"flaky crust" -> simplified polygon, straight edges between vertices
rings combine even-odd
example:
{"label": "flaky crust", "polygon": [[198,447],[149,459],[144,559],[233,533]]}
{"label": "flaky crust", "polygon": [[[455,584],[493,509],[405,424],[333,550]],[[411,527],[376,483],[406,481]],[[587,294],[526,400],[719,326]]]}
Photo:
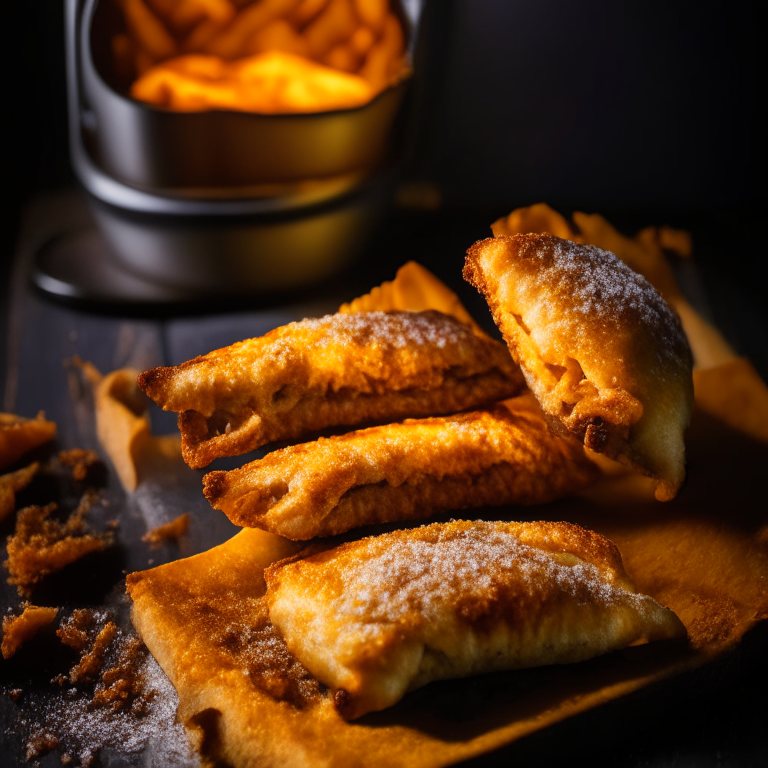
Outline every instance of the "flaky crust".
{"label": "flaky crust", "polygon": [[597,472],[578,443],[552,434],[530,393],[497,405],[493,409],[378,426],[282,449],[235,470],[211,472],[204,477],[204,493],[213,507],[223,511],[236,525],[261,528],[295,540],[338,534],[360,526],[428,517],[442,511],[493,505],[545,503],[578,490],[595,478]]}
{"label": "flaky crust", "polygon": [[184,459],[191,467],[206,467],[214,458],[241,454],[275,440],[292,439],[328,427],[460,411],[515,395],[524,385],[522,376],[501,344],[479,336],[461,322],[435,311],[417,312],[369,312],[333,315],[289,324],[258,338],[244,341],[171,368],[159,367],[140,374],[139,387],[164,409],[178,412]]}
{"label": "flaky crust", "polygon": [[332,690],[336,706],[345,717],[354,718],[395,704],[405,693],[432,681],[493,671],[581,661],[637,642],[686,637],[685,629],[673,612],[634,590],[615,545],[599,535],[568,523],[519,523],[454,521],[367,538],[324,552],[271,565],[265,572],[270,619],[284,637],[289,649],[314,676]]}
{"label": "flaky crust", "polygon": [[653,287],[610,252],[544,234],[493,237],[475,244],[468,250],[464,277],[485,296],[515,360],[521,366],[527,382],[553,423],[580,437],[588,448],[626,463],[658,480],[656,495],[661,501],[673,498],[685,477],[684,433],[690,420],[693,398],[691,351],[679,320]]}

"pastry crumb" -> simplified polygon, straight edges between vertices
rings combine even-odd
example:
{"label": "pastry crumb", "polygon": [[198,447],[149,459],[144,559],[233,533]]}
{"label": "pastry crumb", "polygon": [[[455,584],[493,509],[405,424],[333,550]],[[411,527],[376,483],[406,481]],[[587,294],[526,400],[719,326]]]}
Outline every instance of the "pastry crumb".
{"label": "pastry crumb", "polygon": [[85,481],[93,468],[100,466],[101,462],[95,451],[88,449],[75,448],[59,452],[58,457],[58,461],[63,465],[72,468],[72,476],[74,480],[81,481]]}
{"label": "pastry crumb", "polygon": [[4,519],[8,516],[15,510],[16,500],[16,494],[28,486],[40,468],[39,462],[33,462],[33,463],[14,472],[11,472],[0,476],[0,521]]}
{"label": "pastry crumb", "polygon": [[190,517],[188,513],[184,513],[168,523],[156,527],[147,532],[142,538],[142,541],[149,543],[152,548],[155,548],[170,540],[175,540],[181,537],[188,529]]}
{"label": "pastry crumb", "polygon": [[60,570],[88,554],[105,549],[113,540],[113,533],[97,534],[89,530],[85,522],[85,517],[96,496],[88,491],[83,497],[77,509],[63,522],[51,518],[51,513],[57,509],[57,504],[53,503],[45,506],[30,506],[19,512],[14,533],[8,538],[7,551],[8,558],[4,563],[10,574],[7,582],[16,586],[20,595],[28,596],[32,588],[46,576]]}
{"label": "pastry crumb", "polygon": [[4,616],[2,622],[2,631],[3,635],[0,650],[4,659],[7,659],[14,655],[24,642],[30,639],[43,627],[52,624],[60,608],[37,607],[25,602],[21,615],[15,616]]}

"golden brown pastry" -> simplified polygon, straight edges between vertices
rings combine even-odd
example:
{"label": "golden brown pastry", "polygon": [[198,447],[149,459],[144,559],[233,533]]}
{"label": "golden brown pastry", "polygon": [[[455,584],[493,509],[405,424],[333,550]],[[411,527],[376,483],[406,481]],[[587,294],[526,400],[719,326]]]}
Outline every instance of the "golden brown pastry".
{"label": "golden brown pastry", "polygon": [[179,412],[184,460],[192,467],[204,467],[217,457],[241,454],[275,440],[293,439],[327,427],[460,411],[515,395],[524,383],[503,344],[477,336],[471,328],[437,311],[417,312],[371,312],[331,315],[318,319],[309,319],[283,326],[259,338],[244,341],[171,368],[157,368],[140,374],[139,387],[164,409]]}
{"label": "golden brown pastry", "polygon": [[640,642],[686,637],[686,630],[673,612],[637,591],[624,570],[618,550],[608,539],[569,523],[520,523],[456,521],[367,538],[338,548],[272,565],[265,572],[270,619],[284,637],[289,649],[314,676],[332,690],[336,706],[345,717],[354,718],[395,704],[405,693],[431,681],[500,670],[576,662]]}
{"label": "golden brown pastry", "polygon": [[493,237],[477,243],[469,250],[463,275],[485,296],[515,360],[519,363],[529,385],[553,423],[580,437],[588,448],[625,463],[658,480],[656,495],[659,500],[673,499],[685,476],[684,432],[690,420],[693,396],[691,351],[678,318],[652,286],[610,252],[544,234]]}
{"label": "golden brown pastry", "polygon": [[338,534],[365,525],[424,518],[443,511],[494,505],[545,503],[577,491],[596,478],[597,471],[577,442],[552,435],[534,398],[529,394],[500,403],[492,409],[379,426],[283,448],[233,471],[208,473],[204,479],[204,493],[214,508],[224,511],[236,525],[261,528],[295,540]]}

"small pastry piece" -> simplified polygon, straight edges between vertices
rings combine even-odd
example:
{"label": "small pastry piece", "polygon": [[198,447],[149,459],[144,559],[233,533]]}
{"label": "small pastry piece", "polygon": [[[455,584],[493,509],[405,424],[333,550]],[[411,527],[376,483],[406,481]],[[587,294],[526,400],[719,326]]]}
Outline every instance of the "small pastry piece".
{"label": "small pastry piece", "polygon": [[39,462],[33,462],[33,463],[14,472],[0,475],[0,522],[14,511],[16,502],[16,494],[26,488],[37,473],[40,466]]}
{"label": "small pastry piece", "polygon": [[28,452],[55,438],[57,429],[55,423],[45,420],[42,410],[35,419],[28,419],[9,413],[0,413],[0,469],[10,466]]}
{"label": "small pastry piece", "polygon": [[152,548],[156,548],[167,542],[178,540],[188,531],[190,516],[187,512],[164,524],[157,526],[142,536],[142,541],[148,543]]}
{"label": "small pastry piece", "polygon": [[233,471],[208,473],[204,479],[204,493],[214,508],[222,510],[236,525],[261,528],[295,540],[338,534],[365,525],[423,518],[447,510],[488,506],[545,503],[577,491],[594,479],[597,471],[577,442],[552,435],[534,398],[529,394],[496,405],[493,409],[384,425],[284,448]]}
{"label": "small pastry piece", "polygon": [[0,652],[5,660],[15,654],[22,644],[33,637],[39,630],[53,622],[59,610],[57,607],[38,607],[25,602],[22,606],[22,612],[19,616],[5,615],[2,620],[2,643],[0,647]]}
{"label": "small pastry piece", "polygon": [[85,517],[95,498],[95,494],[86,493],[77,508],[63,523],[51,516],[58,506],[53,502],[45,507],[29,506],[18,513],[14,532],[7,540],[7,559],[4,564],[9,573],[8,583],[16,585],[20,596],[28,595],[34,586],[46,576],[59,571],[90,553],[101,551],[113,543],[112,533],[95,534],[86,526]]}
{"label": "small pastry piece", "polygon": [[393,705],[407,692],[436,680],[502,670],[575,662],[642,642],[686,637],[686,630],[674,613],[637,591],[623,568],[620,553],[613,543],[597,534],[568,523],[520,523],[456,521],[372,537],[270,566],[265,572],[270,619],[280,631],[293,655],[319,680],[332,690],[337,708],[348,719]]}
{"label": "small pastry piece", "polygon": [[588,448],[629,465],[657,480],[656,497],[660,500],[672,499],[685,478],[684,432],[690,421],[693,397],[691,351],[678,318],[650,284],[608,251],[543,234],[494,237],[477,243],[469,250],[463,275],[485,296],[515,360],[520,364],[528,384],[554,424],[578,436]]}
{"label": "small pastry piece", "polygon": [[214,458],[241,454],[275,440],[293,439],[327,427],[460,411],[515,395],[525,385],[503,344],[477,336],[471,328],[439,312],[370,312],[334,315],[291,323],[261,337],[244,341],[171,368],[157,368],[140,374],[138,384],[162,408],[180,413],[179,424],[184,459],[192,468],[207,466]]}

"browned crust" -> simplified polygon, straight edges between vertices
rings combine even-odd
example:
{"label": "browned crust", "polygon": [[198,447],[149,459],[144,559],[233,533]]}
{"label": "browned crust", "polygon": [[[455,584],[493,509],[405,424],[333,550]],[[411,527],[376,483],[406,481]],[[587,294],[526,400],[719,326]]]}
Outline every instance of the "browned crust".
{"label": "browned crust", "polygon": [[205,496],[214,508],[222,510],[237,525],[262,528],[295,540],[338,534],[363,525],[423,518],[443,511],[494,505],[546,503],[578,490],[596,478],[596,470],[577,443],[552,435],[540,413],[527,408],[530,396],[483,411],[384,425],[282,449],[234,471],[209,473],[203,478]]}
{"label": "browned crust", "polygon": [[625,570],[617,547],[603,536],[570,523],[453,521],[361,539],[326,551],[273,564],[265,572],[271,620],[279,627],[291,651],[330,689],[341,715],[352,718],[390,705],[407,691],[433,680],[495,670],[579,661],[642,640],[685,638],[685,628],[676,616],[646,596],[639,595]]}
{"label": "browned crust", "polygon": [[[577,436],[588,448],[628,464],[658,480],[657,497],[665,500],[674,496],[684,477],[684,450],[681,436],[690,418],[692,403],[692,355],[679,319],[653,287],[611,253],[546,234],[521,234],[485,239],[468,249],[463,276],[484,295],[512,354],[555,429],[566,430]],[[545,368],[558,369],[571,391],[551,380]],[[676,428],[680,432],[675,451],[662,447]],[[575,395],[573,402],[562,401],[562,396],[589,389],[590,395]],[[666,433],[656,441],[659,452],[651,445],[653,433]],[[542,326],[541,317],[547,316],[550,322]],[[565,348],[572,357],[562,356]]]}
{"label": "browned crust", "polygon": [[453,413],[499,401],[518,393],[523,386],[522,375],[515,383],[498,371],[458,380],[446,375],[443,388],[426,391],[412,390],[369,395],[344,392],[341,396],[332,394],[304,396],[294,408],[268,420],[250,409],[246,409],[238,415],[243,422],[241,426],[229,433],[210,436],[208,422],[202,414],[192,410],[186,411],[179,415],[178,425],[182,436],[182,454],[187,464],[194,468],[203,468],[219,457],[241,455],[271,442],[283,440],[293,440],[331,426],[354,426],[362,423],[398,420],[404,418]]}
{"label": "browned crust", "polygon": [[[417,529],[403,529],[377,536],[370,536],[337,545],[320,545],[320,552],[310,545],[300,552],[271,564],[265,569],[264,576],[268,589],[277,589],[280,585],[280,573],[289,568],[300,574],[303,563],[319,565],[329,560],[340,563],[356,561],[358,552],[371,542],[385,540],[389,546],[395,547],[398,542],[407,541],[415,537],[429,543],[439,542],[449,529],[452,535],[458,532],[471,530],[476,527],[502,528],[511,532],[524,544],[552,553],[564,553],[574,555],[598,568],[609,578],[634,589],[633,582],[626,572],[618,546],[605,536],[576,524],[565,521],[542,521],[518,522],[455,520],[448,523],[433,523]],[[335,574],[339,579],[326,581],[329,587],[343,588],[343,567]],[[386,588],[395,590],[405,584],[387,583]]]}
{"label": "browned crust", "polygon": [[138,376],[139,387],[166,410],[178,411],[184,460],[192,467],[206,467],[214,458],[245,453],[269,442],[296,439],[331,426],[345,426],[462,411],[516,395],[524,386],[523,377],[501,344],[479,336],[456,319],[431,310],[423,312],[375,312],[340,315],[290,324],[258,339],[242,342],[171,368],[155,368]]}

